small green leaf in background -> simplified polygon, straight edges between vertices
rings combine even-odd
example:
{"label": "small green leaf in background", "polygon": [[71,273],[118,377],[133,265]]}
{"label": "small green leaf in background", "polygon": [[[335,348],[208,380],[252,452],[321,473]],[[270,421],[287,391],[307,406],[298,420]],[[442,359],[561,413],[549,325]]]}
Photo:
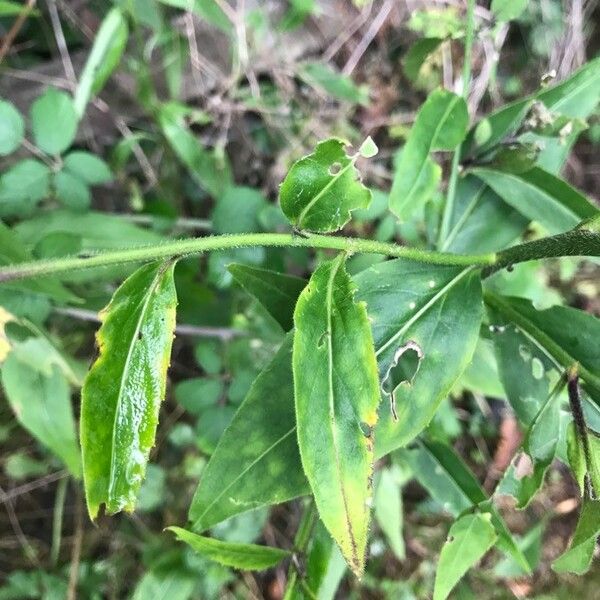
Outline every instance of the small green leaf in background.
{"label": "small green leaf in background", "polygon": [[198,535],[179,527],[171,526],[166,529],[175,533],[178,540],[184,542],[201,555],[220,564],[242,570],[254,570],[258,571],[267,569],[277,564],[286,557],[290,556],[290,552],[276,548],[265,546],[227,542]]}
{"label": "small green leaf in background", "polygon": [[157,115],[157,120],[163,134],[177,157],[186,168],[194,181],[215,198],[219,198],[233,184],[230,166],[226,159],[219,160],[211,150],[202,146],[200,142],[187,126],[181,112],[173,104],[167,103],[161,106]]}
{"label": "small green leaf in background", "polygon": [[137,494],[144,478],[148,456],[154,442],[160,404],[163,399],[175,323],[176,294],[173,279],[174,263],[153,263],[140,268],[117,289],[110,303],[101,314],[103,324],[97,334],[99,356],[85,379],[82,390],[81,431],[86,499],[90,516],[93,520],[104,502],[108,513],[133,510]]}
{"label": "small green leaf in background", "polygon": [[175,396],[177,400],[190,414],[199,415],[207,408],[215,405],[223,393],[223,384],[220,379],[198,378],[193,378],[180,382],[175,387]]}
{"label": "small green leaf in background", "polygon": [[321,62],[310,62],[303,65],[300,71],[300,75],[306,82],[315,87],[321,89],[334,98],[340,100],[364,105],[368,103],[368,89],[364,86],[357,86],[350,77],[337,72],[330,66]]}
{"label": "small green leaf in background", "polygon": [[34,141],[39,148],[48,154],[55,155],[60,154],[70,147],[75,137],[78,124],[78,120],[71,95],[53,88],[48,88],[45,93],[36,99],[31,106],[31,122]]}
{"label": "small green leaf in background", "polygon": [[293,313],[296,302],[300,294],[307,284],[306,280],[294,276],[240,264],[232,264],[227,267],[234,279],[248,292],[258,300],[261,304],[281,326],[285,332],[293,329]]}
{"label": "small green leaf in background", "polygon": [[421,38],[414,43],[408,50],[404,57],[402,62],[405,74],[414,83],[418,78],[421,67],[429,56],[436,51],[444,40],[441,38]]}
{"label": "small green leaf in background", "polygon": [[43,163],[34,159],[25,159],[15,164],[0,177],[0,216],[28,215],[38,202],[43,199],[49,194],[50,168]]}
{"label": "small green leaf in background", "polygon": [[21,2],[16,2],[8,0],[0,0],[0,17],[11,16],[19,15],[25,11],[30,10],[29,12],[30,16],[39,16],[39,11],[29,9],[25,3]]}
{"label": "small green leaf in background", "polygon": [[8,101],[0,100],[0,156],[7,155],[15,151],[20,145],[24,136],[24,132],[25,128],[23,119],[21,115],[14,105]]}
{"label": "small green leaf in background", "polygon": [[443,89],[438,89],[431,93],[418,112],[395,172],[390,197],[390,210],[401,220],[406,220],[416,208],[422,205],[423,200],[419,194],[419,184],[423,171],[427,166],[430,152],[437,150],[452,150],[462,142],[466,134],[469,120],[466,102],[459,96]]}
{"label": "small green leaf in background", "polygon": [[67,208],[76,211],[84,211],[90,207],[91,201],[91,195],[90,190],[87,184],[77,177],[72,175],[67,170],[62,170],[54,175],[53,179],[53,183],[56,194],[61,203]]}
{"label": "small green leaf in background", "polygon": [[579,575],[583,575],[589,570],[593,556],[596,544],[596,540],[600,532],[600,501],[596,500],[584,499],[579,518],[573,538],[567,550],[560,556],[556,559],[552,565],[553,570],[558,573],[574,573]]}
{"label": "small green leaf in background", "polygon": [[321,520],[339,545],[352,570],[360,576],[364,565],[372,491],[371,480],[374,459],[373,436],[380,396],[376,362],[370,326],[364,304],[354,302],[354,285],[344,269],[345,256],[341,254],[334,260],[324,263],[315,271],[297,303],[294,315],[295,328],[293,358],[294,383],[298,440],[303,467],[312,489]]}
{"label": "small green leaf in background", "polygon": [[94,39],[94,43],[79,79],[78,85],[74,95],[74,108],[78,121],[83,116],[86,107],[91,98],[101,90],[108,78],[119,63],[128,40],[128,26],[125,17],[120,9],[114,7],[106,15]]}
{"label": "small green leaf in background", "polygon": [[491,9],[498,21],[508,21],[516,19],[520,16],[527,7],[528,1],[526,0],[492,0]]}
{"label": "small green leaf in background", "polygon": [[74,477],[79,477],[81,473],[80,455],[76,434],[68,381],[57,366],[53,366],[48,374],[23,361],[15,354],[11,352],[1,368],[2,382],[7,399],[17,419],[32,435],[61,459]]}
{"label": "small green leaf in background", "polygon": [[222,10],[216,0],[159,0],[162,4],[192,12],[209,23],[225,32],[230,32],[232,28],[232,24],[226,15]]}
{"label": "small green leaf in background", "polygon": [[351,211],[361,208],[367,208],[371,201],[371,192],[359,181],[359,173],[355,166],[359,153],[348,157],[343,147],[348,144],[342,139],[332,138],[318,144],[313,152],[294,163],[280,187],[280,201],[282,210],[293,225],[298,229],[319,232],[331,232],[342,228],[351,219]]}
{"label": "small green leaf in background", "polygon": [[393,469],[385,469],[381,471],[375,494],[374,511],[374,516],[379,526],[385,535],[390,547],[397,558],[401,561],[405,559],[405,545],[402,533],[403,527],[403,513],[401,488]]}
{"label": "small green leaf in background", "polygon": [[98,185],[110,182],[113,178],[110,168],[105,161],[93,154],[83,151],[74,151],[64,157],[64,168],[72,174],[89,185]]}
{"label": "small green leaf in background", "polygon": [[481,514],[468,514],[458,519],[450,529],[447,540],[442,549],[438,563],[435,581],[433,600],[445,600],[458,582],[469,569],[478,562],[493,545],[497,536],[489,513]]}

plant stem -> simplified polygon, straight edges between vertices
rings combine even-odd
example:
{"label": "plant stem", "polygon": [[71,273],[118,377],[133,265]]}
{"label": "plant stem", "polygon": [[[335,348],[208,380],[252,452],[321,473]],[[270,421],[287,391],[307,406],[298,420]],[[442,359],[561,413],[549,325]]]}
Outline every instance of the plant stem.
{"label": "plant stem", "polygon": [[[438,238],[438,247],[441,248],[445,241],[450,228],[450,222],[453,215],[460,164],[460,145],[454,152],[448,186],[447,196]],[[474,16],[475,0],[468,0],[467,4],[466,25],[466,33],[464,49],[464,54],[462,78],[462,97],[467,101],[471,74],[471,63],[475,21]]]}
{"label": "plant stem", "polygon": [[173,240],[156,245],[136,247],[124,250],[102,252],[85,257],[69,257],[21,263],[0,267],[0,282],[66,272],[83,269],[135,262],[146,262],[154,260],[179,258],[208,251],[257,246],[270,247],[301,247],[339,250],[351,253],[373,253],[393,257],[400,257],[430,264],[464,266],[490,266],[495,263],[496,255],[492,253],[481,255],[462,255],[429,251],[365,239],[320,235],[309,235],[305,237],[300,235],[280,233],[248,233]]}

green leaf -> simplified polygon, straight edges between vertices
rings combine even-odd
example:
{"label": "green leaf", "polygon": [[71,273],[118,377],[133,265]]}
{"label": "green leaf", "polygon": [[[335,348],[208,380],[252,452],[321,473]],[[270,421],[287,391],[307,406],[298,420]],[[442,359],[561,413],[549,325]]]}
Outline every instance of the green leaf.
{"label": "green leaf", "polygon": [[169,104],[163,104],[157,114],[157,121],[163,134],[177,157],[187,169],[191,177],[205,190],[215,198],[219,198],[233,182],[230,167],[226,160],[218,160],[213,152],[203,147],[186,125],[181,114]]}
{"label": "green leaf", "polygon": [[368,89],[364,86],[357,86],[350,77],[337,72],[330,66],[321,62],[310,62],[304,64],[298,74],[310,85],[314,87],[319,88],[334,98],[352,103],[366,105],[368,102]]}
{"label": "green leaf", "polygon": [[107,183],[112,181],[113,177],[110,169],[106,162],[94,154],[82,151],[75,151],[68,154],[64,159],[64,165],[65,169],[89,185],[97,185]]}
{"label": "green leaf", "polygon": [[267,204],[265,198],[259,191],[252,188],[240,186],[232,186],[227,188],[217,201],[211,217],[213,229],[218,233],[235,233],[254,232],[259,229],[259,223],[258,216],[260,212]]}
{"label": "green leaf", "polygon": [[75,423],[72,410],[69,386],[65,377],[57,366],[53,366],[48,374],[20,360],[17,355],[10,353],[1,368],[2,382],[7,399],[17,419],[32,435],[61,459],[74,477],[79,477],[81,473],[80,455],[75,430]]}
{"label": "green leaf", "polygon": [[517,455],[508,468],[499,484],[495,493],[497,495],[509,495],[517,500],[517,508],[521,509],[527,506],[543,483],[544,477],[547,470],[554,458],[560,432],[560,393],[563,385],[555,388],[541,407],[527,431],[523,446],[524,452]]}
{"label": "green leaf", "polygon": [[225,32],[230,32],[232,29],[232,24],[215,0],[158,0],[163,4],[195,13],[197,15],[209,23]]}
{"label": "green leaf", "polygon": [[84,181],[64,170],[54,174],[53,183],[57,197],[65,207],[75,211],[84,211],[89,208],[91,201],[91,194],[88,186]]}
{"label": "green leaf", "polygon": [[28,6],[21,2],[15,2],[8,0],[0,0],[0,17],[13,16],[19,15],[24,12],[28,10],[30,16],[38,16],[40,11],[34,10],[30,10]]}
{"label": "green leaf", "polygon": [[491,9],[498,21],[504,21],[504,22],[516,19],[521,15],[526,8],[528,3],[527,0],[492,0]]}
{"label": "green leaf", "polygon": [[486,291],[485,302],[513,323],[536,343],[554,363],[568,369],[576,363],[580,365],[579,372],[586,385],[585,388],[596,400],[600,400],[600,354],[597,342],[600,337],[600,320],[589,313],[568,307],[555,306],[545,310],[536,310],[530,301],[524,299],[501,297]]}
{"label": "green leaf", "polygon": [[293,225],[299,229],[318,232],[329,232],[341,229],[351,219],[351,211],[369,206],[372,197],[370,191],[360,182],[358,170],[354,167],[359,154],[347,156],[344,148],[347,143],[342,139],[332,138],[318,144],[313,152],[294,163],[280,187],[280,201],[283,212]]}
{"label": "green leaf", "polygon": [[198,415],[205,409],[215,405],[223,393],[223,384],[219,379],[197,378],[191,378],[177,384],[175,388],[175,396],[178,402],[191,414]]}
{"label": "green leaf", "polygon": [[490,514],[472,514],[463,516],[454,523],[450,529],[447,540],[442,549],[438,563],[435,581],[433,600],[445,600],[458,582],[469,569],[478,562],[493,545],[496,539],[496,533],[492,524]]}
{"label": "green leaf", "polygon": [[358,299],[366,302],[374,338],[385,401],[396,405],[398,420],[394,419],[392,410],[383,404],[375,439],[377,456],[382,456],[410,441],[427,426],[443,398],[447,395],[470,361],[477,342],[482,314],[480,275],[471,269],[426,265],[400,259],[375,265],[357,276]]}
{"label": "green leaf", "polygon": [[396,169],[390,195],[390,209],[400,220],[406,220],[416,208],[422,205],[423,201],[419,193],[419,182],[423,171],[427,166],[430,152],[437,150],[452,150],[461,143],[466,133],[468,124],[468,115],[466,103],[464,99],[444,89],[438,89],[430,94],[418,113]]}
{"label": "green leaf", "polygon": [[12,153],[20,146],[24,136],[24,132],[25,128],[22,116],[12,103],[4,100],[0,100],[0,156],[4,156]]}
{"label": "green leaf", "polygon": [[260,303],[281,326],[285,332],[293,328],[293,312],[297,299],[307,283],[304,279],[272,271],[240,264],[232,264],[227,267],[234,279],[238,283],[249,293],[257,299]]}
{"label": "green leaf", "polygon": [[[309,489],[301,467],[295,435],[294,395],[288,339],[270,366],[266,368],[253,385],[206,467],[190,511],[190,519],[196,521],[194,529],[202,530],[228,517],[262,505],[279,503],[307,493]],[[455,278],[462,271],[453,267],[420,266],[413,262],[400,259],[370,268],[357,276],[358,300],[367,300],[369,317],[373,322],[376,348],[380,348],[414,317],[418,309],[410,309],[416,289],[422,318],[428,325],[420,329],[425,339],[430,339],[437,330],[457,332],[448,345],[445,336],[438,336],[425,345],[427,364],[431,363],[421,381],[422,366],[417,374],[420,381],[414,394],[406,395],[407,400],[427,407],[427,415],[421,415],[413,428],[407,421],[405,441],[412,439],[427,423],[466,365],[478,337],[481,302],[478,298],[477,278],[465,285],[464,277]],[[380,456],[399,446],[392,429],[389,441],[378,451]],[[380,373],[388,368],[389,353],[383,352],[380,358]],[[379,433],[376,429],[375,438],[377,443]],[[469,293],[475,285],[475,294]],[[434,378],[429,386],[428,377]],[[406,343],[403,337],[398,344]],[[434,279],[434,289],[429,286]]]}
{"label": "green leaf", "polygon": [[80,77],[74,97],[74,108],[79,119],[83,116],[86,107],[91,98],[99,92],[120,61],[128,39],[128,28],[126,19],[122,11],[117,8],[113,8],[106,14],[94,39],[93,45]]}
{"label": "green leaf", "polygon": [[540,222],[551,234],[562,232],[574,228],[584,219],[592,217],[598,214],[598,209],[584,196],[561,179],[537,167],[520,174],[508,173],[490,169],[478,167],[470,171],[486,183],[508,204],[531,220]]}
{"label": "green leaf", "polygon": [[404,72],[410,81],[415,82],[418,78],[421,67],[429,56],[431,54],[437,50],[444,40],[442,38],[434,37],[432,38],[422,38],[416,41],[408,50],[402,61]]}
{"label": "green leaf", "polygon": [[77,131],[78,121],[71,95],[53,88],[48,88],[45,93],[36,99],[31,106],[31,121],[34,140],[37,146],[48,154],[55,155],[60,154],[70,147]]}
{"label": "green leaf", "polygon": [[379,526],[384,533],[392,550],[397,558],[402,562],[405,558],[405,546],[402,534],[403,521],[401,489],[391,469],[385,469],[381,471],[375,495],[374,508],[374,516]]}
{"label": "green leaf", "polygon": [[15,164],[0,177],[0,216],[26,215],[30,213],[37,203],[48,195],[49,189],[50,169],[40,161],[33,159],[25,159]]}
{"label": "green leaf", "polygon": [[229,517],[262,505],[280,503],[309,492],[309,488],[302,470],[296,437],[291,351],[292,347],[292,337],[290,333],[271,363],[258,376],[229,426],[223,434],[216,449],[204,470],[190,508],[189,516],[195,530],[202,531]]}
{"label": "green leaf", "polygon": [[484,253],[504,248],[516,240],[525,230],[529,222],[522,214],[504,202],[501,197],[482,181],[471,175],[467,175],[458,179],[455,204],[450,224],[449,233],[440,250],[458,253]]}
{"label": "green leaf", "polygon": [[451,447],[445,443],[433,441],[419,442],[413,449],[399,451],[400,456],[410,467],[414,476],[444,510],[456,517],[474,506],[479,506],[492,513],[492,522],[499,536],[498,547],[515,561],[527,572],[531,570],[527,560],[517,545],[504,521],[495,507],[490,504],[486,494],[474,475]]}
{"label": "green leaf", "polygon": [[596,544],[596,539],[600,533],[600,500],[594,500],[584,499],[579,518],[573,538],[567,550],[553,562],[552,569],[558,573],[574,573],[578,575],[583,575],[589,570],[593,556]]}
{"label": "green leaf", "polygon": [[201,555],[220,564],[242,570],[264,570],[276,565],[285,558],[290,556],[290,552],[276,548],[251,544],[245,544],[226,542],[198,535],[179,527],[171,526],[166,529],[175,533],[178,540],[184,542]]}
{"label": "green leaf", "polygon": [[296,584],[293,590],[288,587],[284,600],[311,600],[315,598],[322,600],[334,600],[340,583],[346,570],[346,563],[339,549],[322,523],[318,521],[312,536],[306,560],[306,570],[305,583],[312,596],[302,591],[302,586]]}
{"label": "green leaf", "polygon": [[106,309],[101,313],[102,325],[97,335],[99,356],[87,376],[82,389],[81,436],[87,506],[91,519],[95,518],[101,504],[105,504],[107,513],[133,510],[137,493],[144,477],[148,456],[154,442],[160,404],[164,396],[166,376],[175,324],[176,295],[173,278],[174,263],[156,263],[142,266],[119,287]]}
{"label": "green leaf", "polygon": [[361,575],[364,565],[369,517],[369,505],[374,454],[372,435],[377,419],[379,392],[376,359],[365,304],[353,302],[354,286],[344,268],[344,254],[319,266],[298,300],[294,315],[295,329],[293,351],[294,389],[298,439],[303,468],[312,489],[321,520],[339,545],[348,563],[357,575]]}
{"label": "green leaf", "polygon": [[[461,157],[465,158],[474,155],[480,155],[486,152],[505,138],[512,135],[516,132],[526,116],[535,100],[541,101],[549,111],[560,113],[573,118],[587,118],[597,106],[600,93],[600,57],[588,62],[566,79],[554,86],[540,89],[533,95],[502,107],[494,113],[486,117],[488,134],[483,144],[475,145],[476,131],[480,126],[481,122],[471,129],[461,149]],[[569,137],[569,143],[563,143],[564,156],[568,152],[573,141]],[[551,148],[552,144],[547,144],[547,148]],[[541,153],[544,156],[546,150]]]}

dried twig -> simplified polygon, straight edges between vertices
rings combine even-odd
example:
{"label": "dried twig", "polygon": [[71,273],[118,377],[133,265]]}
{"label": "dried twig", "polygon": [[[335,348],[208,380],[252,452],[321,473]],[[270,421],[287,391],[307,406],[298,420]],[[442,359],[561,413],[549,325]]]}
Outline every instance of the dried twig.
{"label": "dried twig", "polygon": [[8,32],[0,49],[0,63],[1,63],[9,51],[14,41],[21,29],[25,21],[33,9],[33,8],[37,0],[28,0],[22,11],[16,19],[11,28]]}

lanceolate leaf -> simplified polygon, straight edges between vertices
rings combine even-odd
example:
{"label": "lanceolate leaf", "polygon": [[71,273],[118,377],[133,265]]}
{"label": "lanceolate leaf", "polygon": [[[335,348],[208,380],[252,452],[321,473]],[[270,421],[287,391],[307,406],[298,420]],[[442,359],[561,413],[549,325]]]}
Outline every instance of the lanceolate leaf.
{"label": "lanceolate leaf", "polygon": [[166,379],[175,322],[176,296],[173,278],[174,263],[155,263],[141,267],[119,287],[106,309],[101,313],[102,325],[97,335],[99,356],[87,376],[82,389],[81,428],[85,490],[88,509],[91,518],[95,518],[102,503],[108,513],[133,510],[137,493],[144,477],[148,456],[154,442],[160,404],[164,396]]}
{"label": "lanceolate leaf", "polygon": [[466,133],[468,122],[468,113],[464,99],[446,90],[438,89],[431,94],[418,113],[396,169],[390,197],[390,210],[402,220],[408,218],[413,211],[424,202],[419,193],[421,175],[428,163],[429,153],[435,150],[452,150],[462,141]]}
{"label": "lanceolate leaf", "polygon": [[108,78],[119,63],[127,42],[128,34],[127,22],[121,10],[117,8],[112,8],[105,17],[95,38],[92,49],[80,77],[78,86],[74,96],[74,106],[79,119],[83,116],[87,104],[93,95],[99,92]]}
{"label": "lanceolate leaf", "polygon": [[306,285],[306,281],[304,279],[268,270],[240,264],[230,264],[228,269],[238,283],[248,292],[257,299],[286,332],[293,328],[293,312],[298,297]]}
{"label": "lanceolate leaf", "polygon": [[71,403],[69,385],[65,376],[57,365],[51,365],[48,374],[23,361],[14,353],[10,353],[1,368],[2,382],[7,399],[17,419],[32,435],[61,459],[74,477],[81,476],[81,464]]}
{"label": "lanceolate leaf", "polygon": [[318,143],[314,152],[296,162],[289,171],[280,188],[280,201],[283,212],[294,226],[299,229],[318,232],[331,232],[342,228],[350,219],[352,210],[368,208],[372,197],[371,192],[360,182],[355,163],[359,155],[347,156],[345,149],[346,142],[340,139],[334,138]]}
{"label": "lanceolate leaf", "polygon": [[178,540],[184,542],[197,552],[208,559],[213,560],[223,565],[244,570],[263,570],[273,566],[291,554],[287,551],[272,547],[249,544],[226,542],[217,539],[201,536],[176,526],[166,528],[175,534]]}
{"label": "lanceolate leaf", "polygon": [[450,592],[470,567],[479,561],[495,542],[496,534],[491,521],[491,514],[468,514],[457,520],[450,529],[447,540],[442,549],[437,567],[433,600],[445,600]]}
{"label": "lanceolate leaf", "polygon": [[373,462],[373,431],[377,421],[377,408],[380,398],[375,354],[365,305],[353,301],[354,287],[344,268],[344,254],[333,260],[323,264],[316,270],[298,301],[294,315],[295,329],[293,351],[294,384],[298,440],[303,468],[311,487],[321,519],[339,545],[353,571],[360,575],[363,569],[367,538]]}
{"label": "lanceolate leaf", "polygon": [[280,503],[309,492],[309,487],[304,476],[297,447],[291,353],[293,337],[289,334],[274,359],[257,378],[228,428],[224,432],[214,453],[202,473],[199,485],[191,505],[189,516],[195,530],[202,531],[234,515],[262,505]]}
{"label": "lanceolate leaf", "polygon": [[563,573],[568,572],[580,575],[584,574],[589,570],[593,556],[597,538],[600,533],[600,500],[594,500],[584,499],[576,529],[572,540],[568,548],[552,565],[553,570],[559,573]]}
{"label": "lanceolate leaf", "polygon": [[583,220],[595,216],[599,211],[584,196],[565,182],[540,168],[537,167],[527,172],[519,174],[510,173],[484,168],[476,168],[471,171],[486,183],[508,204],[530,219],[540,222],[551,234],[559,233],[574,228]]}
{"label": "lanceolate leaf", "polygon": [[186,125],[180,112],[173,109],[172,105],[166,103],[158,110],[157,119],[163,134],[177,157],[187,169],[192,178],[204,189],[215,198],[220,197],[228,187],[232,185],[232,178],[229,166],[225,159],[219,162],[211,150],[203,147]]}
{"label": "lanceolate leaf", "polygon": [[[463,145],[461,152],[462,158],[475,154],[483,153],[506,137],[516,132],[526,115],[534,100],[539,100],[551,111],[564,114],[570,117],[583,118],[587,117],[597,106],[600,93],[600,58],[587,63],[568,78],[554,86],[542,89],[530,97],[515,102],[505,106],[486,118],[489,134],[483,143],[476,145],[477,129],[481,127],[481,122],[472,128]],[[568,143],[566,150],[570,147]]]}

